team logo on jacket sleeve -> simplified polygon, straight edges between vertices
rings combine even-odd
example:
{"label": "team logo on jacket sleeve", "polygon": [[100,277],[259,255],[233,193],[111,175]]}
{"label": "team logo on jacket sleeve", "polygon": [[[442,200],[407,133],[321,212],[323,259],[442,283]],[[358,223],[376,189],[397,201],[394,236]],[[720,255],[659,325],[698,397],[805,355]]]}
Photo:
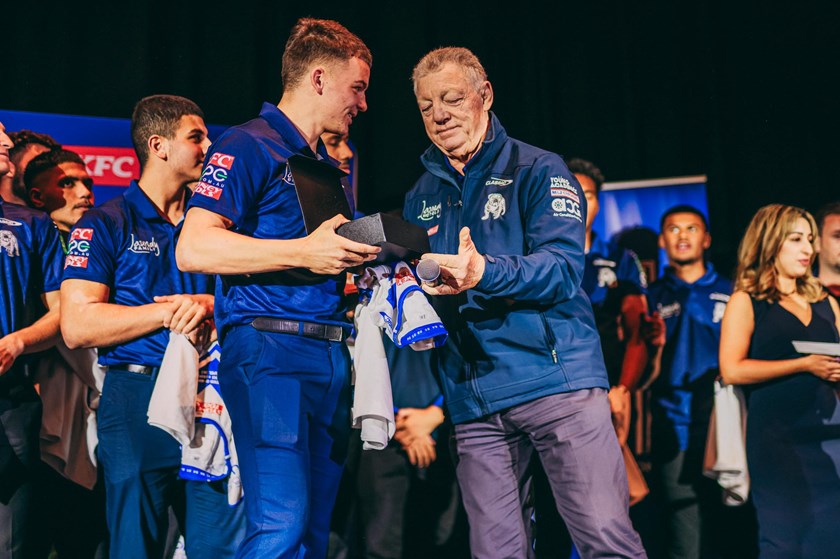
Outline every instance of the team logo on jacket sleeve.
{"label": "team logo on jacket sleeve", "polygon": [[0,251],[5,251],[9,257],[13,257],[18,256],[20,253],[17,237],[10,231],[4,230],[0,230]]}
{"label": "team logo on jacket sleeve", "polygon": [[70,267],[87,268],[90,251],[90,244],[92,240],[94,232],[93,228],[77,228],[72,231],[68,245],[68,253],[65,259],[65,268]]}
{"label": "team logo on jacket sleeve", "polygon": [[236,156],[234,156],[218,152],[213,154],[205,167],[203,171],[202,176],[195,189],[195,193],[218,200],[220,197],[226,181]]}
{"label": "team logo on jacket sleeve", "polygon": [[499,218],[506,213],[506,204],[505,199],[500,193],[493,193],[488,195],[488,199],[484,208],[484,213],[481,219],[484,220],[488,220],[491,216],[494,220]]}

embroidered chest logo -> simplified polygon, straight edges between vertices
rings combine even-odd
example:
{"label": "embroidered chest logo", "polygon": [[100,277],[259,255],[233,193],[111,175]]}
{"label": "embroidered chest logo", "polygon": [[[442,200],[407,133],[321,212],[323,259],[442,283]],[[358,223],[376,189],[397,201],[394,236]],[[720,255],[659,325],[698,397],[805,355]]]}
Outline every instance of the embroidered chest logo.
{"label": "embroidered chest logo", "polygon": [[423,221],[429,221],[433,219],[438,218],[441,216],[442,203],[438,203],[434,205],[427,206],[426,202],[424,199],[422,202],[422,209],[420,213],[417,218]]}
{"label": "embroidered chest logo", "polygon": [[150,241],[136,239],[133,233],[131,235],[131,242],[129,246],[128,251],[138,254],[153,254],[156,256],[160,256],[160,250],[159,245],[155,240],[153,236]]}
{"label": "embroidered chest logo", "polygon": [[19,256],[20,252],[18,241],[15,235],[10,231],[2,230],[0,233],[0,250],[4,250],[9,257],[14,257]]}
{"label": "embroidered chest logo", "polygon": [[495,177],[491,177],[490,179],[485,182],[485,186],[495,186],[504,187],[512,184],[513,180],[511,179],[504,179]]}
{"label": "embroidered chest logo", "polygon": [[483,220],[487,220],[491,217],[495,220],[499,218],[506,213],[506,204],[505,199],[500,193],[493,193],[488,195],[488,199],[484,208],[484,213],[481,219]]}
{"label": "embroidered chest logo", "polygon": [[295,186],[295,184],[291,169],[289,164],[287,163],[283,178],[282,179],[283,181],[292,186]]}
{"label": "embroidered chest logo", "polygon": [[679,302],[675,302],[668,305],[662,305],[661,303],[657,305],[657,311],[663,320],[679,315],[681,311],[681,306]]}

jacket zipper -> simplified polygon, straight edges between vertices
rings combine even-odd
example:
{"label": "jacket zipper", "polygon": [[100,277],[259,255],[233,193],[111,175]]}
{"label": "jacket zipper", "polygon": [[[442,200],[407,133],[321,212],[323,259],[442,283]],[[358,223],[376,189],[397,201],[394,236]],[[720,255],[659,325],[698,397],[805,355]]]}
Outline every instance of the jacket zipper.
{"label": "jacket zipper", "polygon": [[550,353],[554,364],[558,364],[558,357],[556,349],[556,339],[554,336],[553,332],[549,326],[547,319],[544,313],[540,312],[540,317],[542,322],[546,341],[550,350]]}

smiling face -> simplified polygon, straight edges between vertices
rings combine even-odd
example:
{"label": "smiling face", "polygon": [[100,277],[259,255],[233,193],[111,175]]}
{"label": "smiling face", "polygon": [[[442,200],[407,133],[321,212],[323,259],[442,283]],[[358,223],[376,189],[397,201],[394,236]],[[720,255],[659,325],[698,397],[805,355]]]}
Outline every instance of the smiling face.
{"label": "smiling face", "polygon": [[64,162],[42,173],[35,177],[29,194],[32,205],[48,213],[57,226],[59,230],[67,232],[72,228],[85,212],[93,206],[93,195],[92,191],[93,181],[87,172],[84,165],[72,162]]}
{"label": "smiling face", "polygon": [[489,122],[489,110],[492,105],[493,96],[490,81],[485,81],[477,88],[469,79],[464,70],[450,62],[443,65],[437,70],[417,79],[415,87],[417,101],[428,137],[450,160],[455,168],[460,170],[478,150],[487,130]]}
{"label": "smiling face", "polygon": [[814,255],[814,234],[808,221],[801,217],[796,220],[793,226],[786,234],[775,260],[775,267],[779,277],[790,278],[797,278],[805,276],[810,269]]}
{"label": "smiling face", "polygon": [[321,94],[324,100],[322,125],[325,131],[343,136],[348,135],[350,125],[357,114],[367,110],[366,93],[370,79],[370,65],[358,58],[354,57],[344,61],[336,61],[323,65],[323,73],[321,74],[322,86]]}
{"label": "smiling face", "polygon": [[670,214],[665,220],[659,238],[660,247],[664,249],[672,266],[684,266],[703,261],[704,251],[711,245],[711,238],[700,216],[690,212]]}

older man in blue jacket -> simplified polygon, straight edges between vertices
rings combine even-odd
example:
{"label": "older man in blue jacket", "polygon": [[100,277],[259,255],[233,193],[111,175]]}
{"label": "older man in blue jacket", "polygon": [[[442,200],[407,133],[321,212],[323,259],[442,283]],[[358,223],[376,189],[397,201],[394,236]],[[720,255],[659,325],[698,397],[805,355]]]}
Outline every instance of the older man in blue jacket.
{"label": "older man in blue jacket", "polygon": [[509,138],[491,109],[494,92],[478,59],[466,48],[443,48],[428,53],[413,70],[414,90],[431,146],[421,158],[427,171],[407,196],[403,215],[427,229],[434,254],[425,255],[441,265],[441,285],[424,287],[432,296],[451,336],[440,356],[440,375],[448,409],[455,427],[457,472],[470,522],[472,554],[477,558],[526,557],[532,555],[523,500],[530,482],[528,468],[535,450],[545,468],[560,511],[583,557],[645,557],[644,550],[629,520],[626,475],[611,421],[607,396],[608,382],[591,306],[580,284],[583,271],[586,203],[578,183],[559,156]]}

